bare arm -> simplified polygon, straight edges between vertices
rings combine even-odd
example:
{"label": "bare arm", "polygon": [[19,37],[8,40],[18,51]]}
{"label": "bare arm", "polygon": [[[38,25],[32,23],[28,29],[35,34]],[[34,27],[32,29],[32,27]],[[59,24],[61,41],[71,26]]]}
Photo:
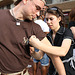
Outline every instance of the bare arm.
{"label": "bare arm", "polygon": [[29,41],[30,41],[30,44],[40,50],[45,51],[43,52],[47,53],[59,56],[65,56],[69,50],[69,49],[71,45],[71,39],[64,39],[62,43],[61,47],[53,46],[51,45],[49,41],[48,41],[46,37],[41,41],[40,41],[36,38],[32,36]]}
{"label": "bare arm", "polygon": [[[55,56],[48,53],[47,53],[51,58],[54,65],[57,70],[57,71],[59,74],[60,75],[66,75],[64,66],[59,56]],[[52,48],[52,46],[48,40],[44,40],[43,42],[43,40],[40,42],[44,43],[46,43],[44,46],[42,47],[46,46],[47,43],[48,48],[49,47],[50,48],[51,46]],[[39,48],[38,45],[38,44],[37,44],[34,43],[31,45],[35,44],[33,45],[37,48]],[[34,38],[35,41],[37,40],[39,44],[41,46],[41,43],[39,43],[39,40],[36,38],[36,40]],[[47,48],[46,50],[43,51],[46,52]],[[45,39],[46,39],[46,38],[45,37]],[[59,53],[59,52],[58,51],[58,53]],[[60,65],[62,66],[59,66]],[[37,45],[37,46],[36,46],[36,45]]]}
{"label": "bare arm", "polygon": [[34,50],[34,47],[30,47],[30,53],[32,57],[38,60],[42,59],[42,58],[44,54],[45,53],[40,50],[37,52]]}
{"label": "bare arm", "polygon": [[[57,71],[59,75],[66,75],[65,69],[63,63],[60,58],[59,56],[50,55],[49,53],[50,58],[51,57],[54,67],[55,65],[56,71]],[[48,55],[48,54],[47,53],[47,55]]]}
{"label": "bare arm", "polygon": [[75,40],[75,27],[71,27],[70,29],[71,29]]}

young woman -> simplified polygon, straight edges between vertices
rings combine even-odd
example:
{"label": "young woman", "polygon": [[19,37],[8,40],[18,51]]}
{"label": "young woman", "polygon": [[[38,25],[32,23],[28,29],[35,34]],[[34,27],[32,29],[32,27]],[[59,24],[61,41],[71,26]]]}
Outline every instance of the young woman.
{"label": "young woman", "polygon": [[72,31],[74,39],[73,50],[73,56],[75,56],[75,7],[73,8],[72,8],[69,14],[69,27]]}
{"label": "young woman", "polygon": [[[71,62],[72,60],[71,59],[73,58],[71,58],[73,54],[73,49],[72,45],[73,41],[73,35],[71,30],[67,28],[64,27],[64,17],[62,11],[62,10],[57,7],[51,7],[53,8],[48,8],[46,14],[46,21],[51,30],[49,34],[47,36],[48,39],[52,45],[53,46],[49,46],[45,44],[44,44],[38,40],[35,36],[32,36],[29,41],[30,41],[30,45],[31,44],[37,48],[47,53],[49,57],[51,55],[60,56],[60,57],[64,64],[66,72],[66,75],[74,75],[75,73],[75,71]],[[56,63],[53,63],[53,59],[51,58],[52,61],[50,61],[51,63],[50,64],[49,71],[48,75],[58,75],[56,72],[55,67],[52,65]],[[61,67],[61,65],[58,66]]]}
{"label": "young woman", "polygon": [[[61,49],[62,47],[65,48],[65,49],[62,50],[65,50],[67,48],[68,48],[68,49],[67,53],[68,52],[65,56],[61,57],[61,60],[66,63],[64,63],[64,64],[66,72],[66,75],[74,75],[74,73],[72,67],[70,65],[70,61],[66,62],[64,61],[67,61],[71,56],[72,58],[72,53],[73,55],[72,51],[72,47],[71,46],[70,47],[71,43],[67,43],[67,40],[69,42],[73,40],[73,39],[72,35],[71,30],[68,29],[64,27],[64,14],[63,16],[62,10],[57,7],[54,7],[47,9],[46,17],[46,21],[51,30],[49,34],[47,36],[48,39],[53,46],[59,46]],[[54,68],[52,68],[53,66],[52,61],[50,65],[51,65],[49,68],[49,75],[52,75],[54,72]],[[67,45],[65,44],[70,44],[68,45],[70,46],[66,47]]]}

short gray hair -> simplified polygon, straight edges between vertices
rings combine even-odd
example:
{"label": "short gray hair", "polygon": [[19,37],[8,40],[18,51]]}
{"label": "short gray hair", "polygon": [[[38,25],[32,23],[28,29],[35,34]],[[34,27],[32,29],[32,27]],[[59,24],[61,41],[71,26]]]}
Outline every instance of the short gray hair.
{"label": "short gray hair", "polygon": [[45,3],[46,5],[46,1],[45,0],[41,0]]}
{"label": "short gray hair", "polygon": [[[14,1],[14,5],[16,5],[23,0],[12,0]],[[40,0],[44,2],[45,5],[46,3],[46,1],[44,0]]]}

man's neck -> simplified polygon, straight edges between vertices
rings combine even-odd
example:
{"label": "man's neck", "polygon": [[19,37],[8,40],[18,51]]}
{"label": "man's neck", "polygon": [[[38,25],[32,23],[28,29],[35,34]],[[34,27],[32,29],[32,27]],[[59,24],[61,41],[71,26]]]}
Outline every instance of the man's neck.
{"label": "man's neck", "polygon": [[24,20],[21,14],[16,10],[16,13],[14,9],[10,9],[10,12],[12,16],[16,19],[20,20]]}

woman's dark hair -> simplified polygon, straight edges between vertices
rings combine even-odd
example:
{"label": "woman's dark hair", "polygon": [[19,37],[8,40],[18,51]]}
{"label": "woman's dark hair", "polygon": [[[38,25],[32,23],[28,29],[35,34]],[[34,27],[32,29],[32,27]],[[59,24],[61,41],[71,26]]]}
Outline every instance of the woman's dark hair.
{"label": "woman's dark hair", "polygon": [[75,21],[75,7],[73,8],[72,8],[69,14],[69,20],[71,21]]}
{"label": "woman's dark hair", "polygon": [[49,13],[54,15],[58,17],[61,17],[60,25],[64,26],[65,25],[65,21],[64,18],[65,20],[63,13],[61,9],[55,6],[51,7],[52,8],[49,7],[46,12],[47,13]]}
{"label": "woman's dark hair", "polygon": [[16,5],[22,1],[23,0],[18,0],[13,4]]}

